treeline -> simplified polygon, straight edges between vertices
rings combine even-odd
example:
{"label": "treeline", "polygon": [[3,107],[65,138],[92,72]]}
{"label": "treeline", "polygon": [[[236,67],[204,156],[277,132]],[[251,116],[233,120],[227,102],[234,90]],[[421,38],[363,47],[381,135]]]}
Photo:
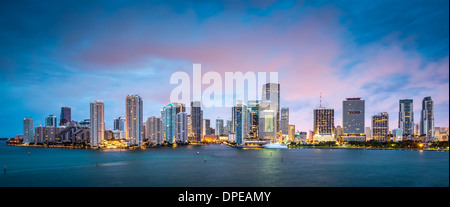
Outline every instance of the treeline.
{"label": "treeline", "polygon": [[[391,142],[383,141],[385,142],[381,141],[372,140],[365,142],[350,141],[345,145],[353,147],[376,148],[380,148],[399,149],[420,149],[424,148],[424,144],[420,142],[410,140],[397,142],[389,141]],[[444,149],[448,147],[448,142],[436,142],[432,144],[431,144],[430,148],[440,149]]]}

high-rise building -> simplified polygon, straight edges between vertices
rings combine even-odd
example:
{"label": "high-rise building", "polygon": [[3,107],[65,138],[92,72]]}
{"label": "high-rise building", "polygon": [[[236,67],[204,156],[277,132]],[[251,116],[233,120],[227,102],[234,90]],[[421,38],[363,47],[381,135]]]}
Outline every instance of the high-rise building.
{"label": "high-rise building", "polygon": [[62,126],[69,122],[71,122],[71,108],[69,107],[61,107],[60,122],[59,126]]}
{"label": "high-rise building", "polygon": [[56,134],[66,128],[61,127],[47,126],[38,126],[36,127],[35,128],[35,143],[55,143],[57,140]]}
{"label": "high-rise building", "polygon": [[260,110],[259,115],[260,113],[259,122],[259,128],[258,126],[259,132],[259,139],[267,140],[268,141],[272,143],[276,143],[279,142],[276,129],[276,113],[272,110]]}
{"label": "high-rise building", "polygon": [[234,133],[232,128],[233,124],[232,125],[232,120],[227,120],[226,133],[227,135],[231,133]]}
{"label": "high-rise building", "polygon": [[23,143],[28,144],[33,143],[34,141],[34,120],[30,117],[25,117],[23,121]]}
{"label": "high-rise building", "polygon": [[125,124],[126,120],[125,117],[121,116],[122,117],[114,118],[113,122],[113,126],[114,130],[123,131],[125,131],[125,127],[126,123]]}
{"label": "high-rise building", "polygon": [[314,137],[313,135],[314,142],[326,142],[335,141],[335,134],[334,129],[335,131],[334,120],[334,109],[328,108],[316,108],[318,109],[314,109]]}
{"label": "high-rise building", "polygon": [[126,117],[125,115],[126,123],[126,138],[130,143],[130,145],[137,146],[142,146],[143,139],[142,134],[143,112],[143,102],[142,98],[138,95],[128,95],[126,98]]}
{"label": "high-rise building", "polygon": [[250,116],[250,130],[253,134],[254,139],[255,138],[259,138],[259,109],[260,103],[258,100],[254,100],[252,101],[248,101],[248,108],[250,111],[249,118]]}
{"label": "high-rise building", "polygon": [[211,130],[210,125],[210,120],[208,119],[203,119],[202,122],[202,137],[207,136],[205,135],[210,135],[211,132],[209,131]]}
{"label": "high-rise building", "polygon": [[161,112],[161,119],[164,124],[164,138],[168,143],[173,144],[176,140],[178,136],[177,127],[177,114],[181,112],[185,112],[185,105],[181,103],[174,103],[176,102],[169,104],[162,109]]}
{"label": "high-rise building", "polygon": [[238,100],[236,104],[232,109],[233,115],[233,122],[234,130],[236,138],[236,144],[241,145],[243,145],[246,138],[248,138],[248,131],[249,133],[248,126],[248,121],[247,123],[248,117],[248,112],[247,107],[243,102]]}
{"label": "high-rise building", "polygon": [[53,115],[48,115],[50,116],[46,117],[46,125],[44,126],[50,126],[57,127],[57,117]]}
{"label": "high-rise building", "polygon": [[288,141],[294,141],[295,139],[295,125],[289,125]]}
{"label": "high-rise building", "polygon": [[164,131],[163,130],[163,124],[160,117],[151,116],[150,118],[149,116],[146,122],[146,128],[145,126],[146,132],[146,136],[150,143],[157,144],[161,144],[164,142],[163,135]]}
{"label": "high-rise building", "polygon": [[[261,117],[261,115],[267,114],[271,116],[269,111],[273,111],[273,117],[275,120],[274,130],[275,134],[279,134],[277,133],[281,130],[280,127],[280,84],[276,83],[267,83],[263,85],[262,94],[260,105],[260,121],[262,119],[261,118],[266,119],[265,117]],[[261,114],[261,111],[265,111],[263,110],[269,110],[267,113],[265,113]]]}
{"label": "high-rise building", "polygon": [[192,132],[190,133],[193,133],[189,136],[191,140],[188,141],[199,142],[201,141],[202,126],[203,114],[201,107],[201,102],[197,101],[193,101],[192,103],[191,101],[191,106],[190,110],[191,110],[190,116]]}
{"label": "high-rise building", "polygon": [[403,135],[406,136],[413,136],[414,134],[414,116],[413,103],[413,99],[403,99],[399,101],[399,111],[398,128],[402,129]]}
{"label": "high-rise building", "polygon": [[341,126],[339,125],[337,125],[335,129],[335,135],[337,141],[343,134],[343,130]]}
{"label": "high-rise building", "polygon": [[434,134],[434,113],[433,100],[429,97],[425,97],[422,102],[422,109],[420,125],[421,133],[422,136],[425,136],[430,139],[433,138]]}
{"label": "high-rise building", "polygon": [[365,137],[364,133],[365,127],[365,101],[360,98],[347,98],[343,103],[343,113],[342,118],[343,128],[342,141],[346,142],[349,141],[365,141]]}
{"label": "high-rise building", "polygon": [[95,101],[90,103],[90,122],[91,120],[90,127],[90,143],[91,147],[98,147],[102,141],[106,140],[104,136],[105,134],[104,111],[104,103],[101,101]]}
{"label": "high-rise building", "polygon": [[221,136],[225,134],[224,129],[224,123],[223,119],[219,118],[217,119],[216,120],[216,132],[215,134],[219,136]]}
{"label": "high-rise building", "polygon": [[372,138],[378,141],[388,141],[387,138],[388,138],[389,130],[389,116],[387,112],[382,112],[372,116]]}
{"label": "high-rise building", "polygon": [[188,125],[187,116],[187,112],[179,112],[177,115],[177,123],[176,127],[177,131],[177,142],[185,143],[189,140],[187,140],[188,136]]}
{"label": "high-rise building", "polygon": [[281,110],[281,119],[280,124],[281,130],[283,135],[288,135],[289,133],[289,108],[287,107],[283,107]]}
{"label": "high-rise building", "polygon": [[419,123],[415,123],[414,126],[414,135],[416,136],[420,136],[421,133],[420,128],[420,121]]}

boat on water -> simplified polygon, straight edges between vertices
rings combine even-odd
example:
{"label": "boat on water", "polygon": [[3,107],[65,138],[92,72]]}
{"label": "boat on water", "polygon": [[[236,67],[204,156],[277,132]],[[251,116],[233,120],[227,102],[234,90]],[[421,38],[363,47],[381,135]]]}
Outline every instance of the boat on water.
{"label": "boat on water", "polygon": [[262,145],[263,148],[274,149],[285,149],[289,148],[284,144],[276,143],[272,143],[268,144]]}

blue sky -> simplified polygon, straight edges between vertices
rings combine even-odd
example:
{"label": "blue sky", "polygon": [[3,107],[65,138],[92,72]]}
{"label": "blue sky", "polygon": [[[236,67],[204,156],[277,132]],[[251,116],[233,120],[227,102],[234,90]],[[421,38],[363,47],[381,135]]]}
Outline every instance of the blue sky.
{"label": "blue sky", "polygon": [[[22,133],[22,119],[30,115],[37,125],[43,124],[46,116],[52,114],[59,116],[61,106],[71,107],[73,120],[89,119],[89,102],[102,99],[105,103],[105,120],[107,129],[112,128],[112,119],[125,113],[125,98],[127,94],[140,94],[144,100],[144,117],[158,115],[161,108],[168,103],[170,91],[176,87],[169,84],[170,75],[177,71],[192,72],[192,63],[201,63],[203,71],[216,71],[220,73],[238,71],[253,71],[278,72],[281,85],[281,104],[290,108],[290,120],[297,130],[306,131],[312,128],[312,111],[319,103],[319,92],[323,93],[323,102],[326,106],[335,108],[335,125],[341,124],[342,100],[348,97],[361,97],[366,100],[366,126],[370,126],[370,116],[379,112],[389,111],[391,129],[396,128],[398,119],[398,99],[414,98],[415,122],[420,120],[421,100],[426,96],[431,96],[435,103],[435,126],[448,126],[449,109],[449,47],[449,2],[444,0],[410,1],[9,1],[0,3],[0,55],[0,137],[11,137]],[[205,109],[205,117],[214,120],[218,117],[229,119],[231,109],[227,108]]]}

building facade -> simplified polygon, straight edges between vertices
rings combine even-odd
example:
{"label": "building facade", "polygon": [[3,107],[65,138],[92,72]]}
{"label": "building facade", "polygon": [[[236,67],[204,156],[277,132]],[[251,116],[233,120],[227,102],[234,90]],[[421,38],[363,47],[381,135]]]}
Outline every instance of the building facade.
{"label": "building facade", "polygon": [[105,139],[104,135],[105,135],[104,111],[104,103],[101,101],[95,101],[90,103],[90,146],[93,147],[99,147],[100,143],[104,141]]}
{"label": "building facade", "polygon": [[34,120],[30,117],[25,117],[23,121],[23,143],[27,144],[34,143]]}
{"label": "building facade", "polygon": [[422,102],[421,120],[420,125],[421,135],[426,137],[430,139],[433,138],[434,134],[434,113],[433,100],[429,97],[425,97]]}
{"label": "building facade", "polygon": [[388,141],[389,129],[389,116],[387,112],[382,112],[372,116],[372,138],[378,141]]}
{"label": "building facade", "polygon": [[126,114],[125,118],[126,128],[125,133],[126,131],[126,138],[132,146],[142,146],[143,142],[142,132],[143,114],[143,102],[142,98],[138,95],[128,95],[126,98]]}
{"label": "building facade", "polygon": [[69,107],[61,107],[60,121],[59,126],[63,126],[67,123],[71,122],[71,108]]}
{"label": "building facade", "polygon": [[335,140],[334,115],[334,109],[328,108],[317,108],[319,109],[314,109],[314,129],[313,134],[314,132],[313,138],[314,142],[324,142],[337,141]]}
{"label": "building facade", "polygon": [[413,103],[413,99],[403,99],[399,101],[399,111],[398,128],[402,129],[403,135],[406,136],[414,136],[414,116]]}

